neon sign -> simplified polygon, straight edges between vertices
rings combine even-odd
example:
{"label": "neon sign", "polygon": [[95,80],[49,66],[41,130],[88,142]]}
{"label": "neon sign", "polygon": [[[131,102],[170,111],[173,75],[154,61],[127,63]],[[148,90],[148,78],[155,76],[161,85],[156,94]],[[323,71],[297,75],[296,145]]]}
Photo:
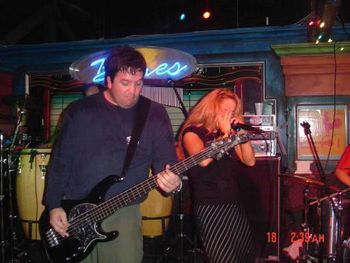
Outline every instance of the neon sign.
{"label": "neon sign", "polygon": [[[177,75],[182,75],[182,72],[186,70],[188,67],[188,65],[182,65],[181,62],[176,62],[172,65],[167,64],[169,63],[163,63],[157,66],[155,69],[151,70],[148,68],[146,69],[145,76],[146,79],[159,79],[164,76],[164,79],[173,79],[173,77],[177,77]],[[104,64],[105,58],[101,58],[94,61],[90,64],[91,67],[95,67],[97,68],[96,75],[93,77],[92,82],[99,83],[103,82],[105,77]]]}
{"label": "neon sign", "polygon": [[[196,68],[196,61],[194,57],[187,53],[175,49],[154,47],[134,47],[142,53],[146,60],[147,66],[145,75],[145,79],[154,80],[177,80],[191,74]],[[108,54],[108,51],[102,51],[91,54],[76,61],[69,68],[71,76],[74,78],[87,83],[95,82],[96,83],[103,83],[105,75],[104,62]]]}

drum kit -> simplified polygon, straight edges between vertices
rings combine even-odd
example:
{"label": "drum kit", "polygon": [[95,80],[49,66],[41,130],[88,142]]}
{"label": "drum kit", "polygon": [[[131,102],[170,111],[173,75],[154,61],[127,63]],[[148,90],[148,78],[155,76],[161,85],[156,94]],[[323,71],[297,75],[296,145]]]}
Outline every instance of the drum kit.
{"label": "drum kit", "polygon": [[[303,197],[304,206],[303,213],[303,221],[301,225],[302,231],[293,231],[290,237],[291,242],[300,243],[299,251],[296,262],[332,262],[343,263],[350,262],[350,227],[348,226],[350,221],[350,200],[345,198],[345,194],[350,191],[350,187],[342,190],[335,186],[331,185],[327,185],[321,181],[308,175],[308,176],[281,174],[281,178],[290,181],[295,182],[304,186]],[[322,192],[327,187],[331,193],[320,198],[310,198],[310,188],[315,187]]]}
{"label": "drum kit", "polygon": [[44,208],[42,204],[42,200],[44,189],[44,179],[51,149],[40,149],[28,148],[32,145],[30,138],[26,133],[25,121],[26,117],[25,97],[21,96],[7,96],[2,99],[2,103],[9,106],[16,111],[16,117],[12,118],[1,115],[0,118],[4,117],[11,124],[15,119],[14,128],[10,131],[0,132],[0,162],[1,166],[0,177],[0,192],[1,212],[0,216],[1,246],[1,262],[20,262],[24,259],[27,262],[30,248],[29,244],[41,239],[38,230],[38,220]]}

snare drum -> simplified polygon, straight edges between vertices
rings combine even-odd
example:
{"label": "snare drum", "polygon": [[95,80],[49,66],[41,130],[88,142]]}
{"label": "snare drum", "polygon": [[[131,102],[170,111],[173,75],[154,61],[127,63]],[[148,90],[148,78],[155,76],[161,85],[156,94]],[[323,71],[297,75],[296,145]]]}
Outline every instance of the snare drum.
{"label": "snare drum", "polygon": [[142,232],[143,236],[152,237],[160,236],[164,234],[168,226],[171,215],[172,210],[173,196],[168,196],[166,197],[161,194],[155,189],[150,191],[146,200],[142,202],[140,206],[142,218]]}
{"label": "snare drum", "polygon": [[39,240],[40,238],[38,223],[40,216],[44,209],[42,204],[45,182],[45,178],[47,167],[52,149],[25,149],[21,151],[19,159],[17,176],[16,181],[16,195],[19,215],[26,238],[34,240]]}

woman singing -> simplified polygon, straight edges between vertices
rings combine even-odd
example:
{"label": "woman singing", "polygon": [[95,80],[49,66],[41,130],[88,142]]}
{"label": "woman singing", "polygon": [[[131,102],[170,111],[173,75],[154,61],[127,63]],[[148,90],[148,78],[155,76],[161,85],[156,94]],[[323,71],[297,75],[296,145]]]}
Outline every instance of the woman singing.
{"label": "woman singing", "polygon": [[[195,221],[205,251],[211,263],[233,263],[254,262],[254,245],[252,235],[246,215],[239,202],[239,195],[237,181],[239,165],[255,166],[255,158],[253,149],[249,141],[236,146],[218,160],[211,158],[204,160],[197,166],[189,170],[189,177],[193,196]],[[192,108],[180,131],[178,143],[182,148],[186,156],[195,155],[205,148],[209,141],[225,138],[236,132],[230,128],[232,124],[243,122],[240,98],[232,90],[224,88],[218,88],[208,93]],[[243,129],[238,134],[246,133]]]}

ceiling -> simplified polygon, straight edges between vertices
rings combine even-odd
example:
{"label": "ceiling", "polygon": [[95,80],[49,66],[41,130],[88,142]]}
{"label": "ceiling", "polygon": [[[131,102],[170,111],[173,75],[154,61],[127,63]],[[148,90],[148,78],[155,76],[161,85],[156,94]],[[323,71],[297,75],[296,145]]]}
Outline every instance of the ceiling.
{"label": "ceiling", "polygon": [[[92,39],[106,39],[122,37],[131,35],[172,33],[247,27],[256,27],[265,26],[268,19],[268,26],[280,26],[301,23],[311,12],[312,6],[317,8],[317,12],[322,13],[323,6],[325,1],[340,2],[336,23],[350,22],[350,1],[344,0],[226,0],[215,1],[211,0],[160,0],[138,1],[124,1],[122,4],[118,1],[99,0],[94,2],[81,0],[46,0],[20,1],[0,1],[0,44],[4,45],[21,44],[29,44]],[[201,16],[203,8],[209,8],[212,12],[211,18],[206,21]],[[179,14],[183,11],[187,12],[187,19],[183,21],[178,20]]]}

